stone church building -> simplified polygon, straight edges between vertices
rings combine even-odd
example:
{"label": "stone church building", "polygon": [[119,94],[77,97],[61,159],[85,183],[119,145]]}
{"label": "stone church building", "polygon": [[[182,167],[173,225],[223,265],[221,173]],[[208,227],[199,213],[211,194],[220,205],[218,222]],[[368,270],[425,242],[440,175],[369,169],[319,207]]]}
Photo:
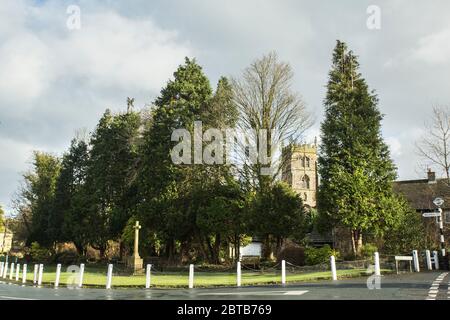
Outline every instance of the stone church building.
{"label": "stone church building", "polygon": [[282,152],[282,180],[291,186],[301,197],[305,205],[311,208],[315,208],[316,206],[318,180],[317,165],[317,144],[303,144],[301,145],[290,145],[284,148]]}
{"label": "stone church building", "polygon": [[[317,165],[317,143],[312,144],[292,144],[286,147],[282,151],[282,172],[281,179],[292,187],[301,197],[305,206],[308,210],[315,209],[317,205],[317,193],[319,183]],[[325,244],[334,245],[336,241],[334,241],[332,234],[321,235],[316,229],[307,235],[307,237],[313,246],[321,246]]]}

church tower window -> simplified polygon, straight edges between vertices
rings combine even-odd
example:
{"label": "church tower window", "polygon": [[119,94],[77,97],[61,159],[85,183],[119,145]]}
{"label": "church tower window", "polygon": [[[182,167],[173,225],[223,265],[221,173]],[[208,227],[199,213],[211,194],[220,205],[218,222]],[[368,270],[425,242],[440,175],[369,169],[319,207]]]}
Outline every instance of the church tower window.
{"label": "church tower window", "polygon": [[302,178],[302,188],[307,189],[311,188],[310,187],[310,177],[309,179],[308,175],[304,175]]}

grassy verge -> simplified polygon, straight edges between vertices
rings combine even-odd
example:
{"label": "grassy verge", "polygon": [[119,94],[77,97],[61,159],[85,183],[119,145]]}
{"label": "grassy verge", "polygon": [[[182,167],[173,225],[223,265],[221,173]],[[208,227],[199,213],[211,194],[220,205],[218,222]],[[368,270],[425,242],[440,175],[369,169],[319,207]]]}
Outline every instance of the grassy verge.
{"label": "grassy verge", "polygon": [[[236,274],[223,272],[196,272],[194,283],[195,287],[208,287],[231,286],[236,285]],[[152,287],[161,288],[186,288],[188,285],[188,273],[178,272],[166,272],[162,273],[154,272],[151,277]],[[281,284],[281,276],[280,272],[254,272],[242,271],[242,285],[256,285],[277,284]],[[98,268],[90,268],[86,265],[83,281],[83,286],[88,287],[104,287],[106,283],[106,271]],[[287,273],[287,282],[290,283],[331,279],[331,271],[317,271],[319,272]],[[113,287],[145,287],[145,275],[113,275],[112,284]],[[53,285],[55,280],[56,272],[54,266],[49,266],[44,268],[42,281],[44,285]],[[63,268],[60,278],[60,285],[74,284],[78,284],[78,277],[76,273],[65,272],[65,268]],[[353,269],[349,270],[337,270],[338,278],[347,278],[365,275],[366,269]],[[27,282],[32,284],[33,278],[33,270],[30,270],[27,275]]]}

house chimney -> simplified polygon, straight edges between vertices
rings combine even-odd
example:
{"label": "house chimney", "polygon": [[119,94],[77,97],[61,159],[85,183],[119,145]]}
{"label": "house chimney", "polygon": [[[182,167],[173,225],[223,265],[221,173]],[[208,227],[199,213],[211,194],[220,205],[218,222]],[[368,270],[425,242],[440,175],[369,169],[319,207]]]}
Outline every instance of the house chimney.
{"label": "house chimney", "polygon": [[428,177],[428,183],[434,183],[436,182],[436,178],[435,173],[434,171],[431,171],[431,169],[428,169],[427,175]]}

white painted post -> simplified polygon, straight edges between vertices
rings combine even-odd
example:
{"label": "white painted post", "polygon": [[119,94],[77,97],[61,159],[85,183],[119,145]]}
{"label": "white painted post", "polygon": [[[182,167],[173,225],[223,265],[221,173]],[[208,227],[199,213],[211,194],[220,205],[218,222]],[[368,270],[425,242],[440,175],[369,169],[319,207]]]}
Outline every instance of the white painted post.
{"label": "white painted post", "polygon": [[41,286],[42,284],[43,270],[43,266],[44,268],[43,264],[39,264],[39,270],[38,281],[38,285]]}
{"label": "white painted post", "polygon": [[57,288],[58,288],[60,280],[61,266],[61,264],[57,264],[56,274],[54,287]]}
{"label": "white painted post", "polygon": [[146,271],[146,283],[145,287],[146,289],[150,288],[151,284],[151,269],[152,265],[151,264],[147,264]]}
{"label": "white painted post", "polygon": [[15,268],[15,264],[13,262],[11,263],[10,272],[9,279],[12,280],[13,278]]}
{"label": "white painted post", "polygon": [[112,280],[113,264],[109,264],[108,266],[107,277],[106,289],[111,289]]}
{"label": "white painted post", "polygon": [[286,283],[286,261],[284,260],[283,259],[281,264],[282,266],[282,275],[281,273],[282,278],[281,281],[284,286]]}
{"label": "white painted post", "polygon": [[8,264],[6,261],[5,266],[3,272],[3,278],[6,278],[7,276],[8,268]]}
{"label": "white painted post", "polygon": [[435,268],[437,270],[439,270],[439,264],[438,255],[437,251],[433,251],[433,253]]}
{"label": "white painted post", "polygon": [[34,273],[33,284],[36,284],[37,282],[38,269],[39,267],[36,263],[34,266]]}
{"label": "white painted post", "polygon": [[22,279],[22,283],[24,284],[26,283],[27,269],[27,264],[24,264],[23,267]]}
{"label": "white painted post", "polygon": [[0,262],[0,276],[3,275],[4,263],[5,262]]}
{"label": "white painted post", "polygon": [[16,270],[15,279],[17,281],[19,281],[20,265],[21,264],[17,264],[16,266]]}
{"label": "white painted post", "polygon": [[374,262],[375,266],[374,267],[375,271],[375,275],[378,276],[382,275],[381,274],[380,267],[379,257],[379,253],[377,252],[375,252],[374,255]]}
{"label": "white painted post", "polygon": [[238,261],[237,264],[237,287],[240,287],[241,285],[241,262]]}
{"label": "white painted post", "polygon": [[331,266],[332,280],[337,280],[337,274],[336,270],[335,257],[333,256],[331,256],[330,259]]}
{"label": "white painted post", "polygon": [[427,268],[428,270],[432,270],[432,266],[431,259],[430,250],[426,250],[425,253],[426,251],[426,256]]}
{"label": "white painted post", "polygon": [[79,276],[79,280],[78,287],[81,288],[83,284],[83,280],[84,274],[85,265],[84,264],[80,264]]}
{"label": "white painted post", "polygon": [[413,250],[413,252],[414,268],[416,272],[420,272],[420,268],[419,261],[418,252],[417,250]]}
{"label": "white painted post", "polygon": [[190,264],[189,271],[189,287],[191,290],[194,286],[194,265],[192,264]]}

